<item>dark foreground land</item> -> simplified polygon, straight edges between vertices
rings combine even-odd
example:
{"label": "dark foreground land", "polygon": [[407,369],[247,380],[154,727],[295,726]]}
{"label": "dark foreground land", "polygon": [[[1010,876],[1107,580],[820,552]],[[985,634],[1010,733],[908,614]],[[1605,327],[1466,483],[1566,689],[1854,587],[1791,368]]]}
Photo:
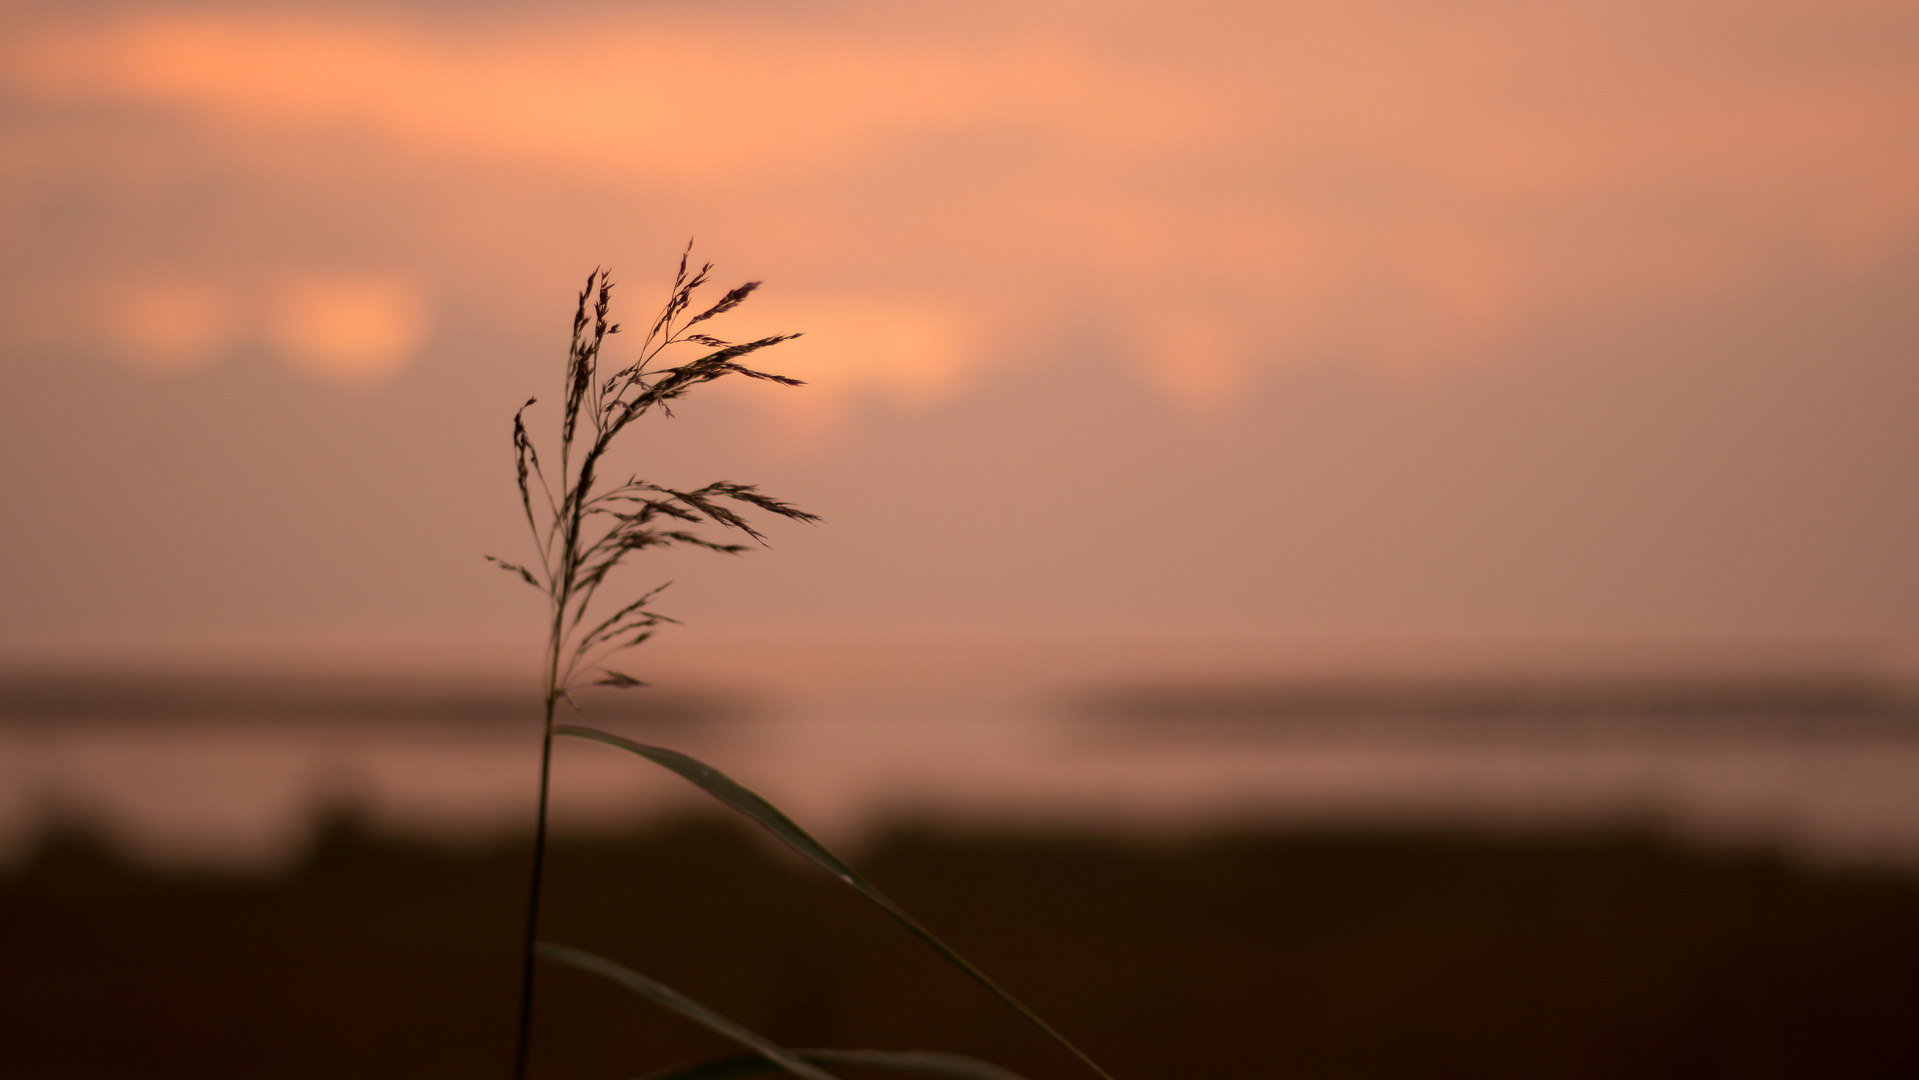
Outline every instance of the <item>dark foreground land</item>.
{"label": "dark foreground land", "polygon": [[[859,860],[873,878],[1125,1080],[1213,1077],[1919,1077],[1919,880],[1892,874],[1813,874],[1764,857],[1707,856],[1634,836],[1534,839],[1385,835],[1240,835],[1178,845],[902,833]],[[290,875],[258,880],[140,873],[75,838],[49,843],[33,862],[0,879],[0,1075],[14,1078],[507,1077],[526,850],[449,851],[385,841],[340,826]],[[997,1060],[1037,1079],[1087,1075],[844,887],[726,823],[697,821],[622,841],[562,843],[553,859],[546,938],[603,951],[789,1045],[954,1049]],[[730,1049],[716,1038],[596,977],[550,966],[542,971],[534,1066],[539,1077],[617,1080]]]}

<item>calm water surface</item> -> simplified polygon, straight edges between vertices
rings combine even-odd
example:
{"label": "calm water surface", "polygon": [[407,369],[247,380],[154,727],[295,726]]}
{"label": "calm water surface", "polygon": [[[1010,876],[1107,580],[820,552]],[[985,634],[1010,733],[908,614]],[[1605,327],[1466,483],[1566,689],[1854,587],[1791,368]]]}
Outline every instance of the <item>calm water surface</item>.
{"label": "calm water surface", "polygon": [[[1153,834],[1255,824],[1368,824],[1534,830],[1622,826],[1659,828],[1708,845],[1773,845],[1813,859],[1919,866],[1919,728],[1908,705],[1856,680],[1821,677],[1329,680],[1128,679],[1109,669],[1095,682],[1023,677],[1015,665],[802,664],[784,682],[726,692],[599,699],[575,719],[691,753],[759,790],[828,841],[854,847],[880,827],[904,822]],[[349,814],[390,833],[468,842],[529,830],[537,783],[538,707],[531,695],[420,680],[62,680],[15,677],[0,699],[0,860],[19,860],[50,827],[84,828],[151,863],[266,868],[296,857],[327,815]],[[563,740],[556,753],[556,828],[586,832],[613,830],[701,807],[701,796],[678,778],[610,747]]]}

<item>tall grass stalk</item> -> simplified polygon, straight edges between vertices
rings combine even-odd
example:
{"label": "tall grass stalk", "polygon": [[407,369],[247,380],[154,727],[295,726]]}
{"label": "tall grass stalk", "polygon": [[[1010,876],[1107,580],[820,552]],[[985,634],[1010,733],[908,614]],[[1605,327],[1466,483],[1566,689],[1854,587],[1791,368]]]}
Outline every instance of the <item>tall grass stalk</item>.
{"label": "tall grass stalk", "polygon": [[538,805],[524,939],[514,1078],[524,1080],[529,1062],[537,958],[542,957],[601,975],[731,1039],[750,1051],[747,1058],[698,1063],[658,1074],[659,1079],[749,1075],[762,1066],[815,1080],[832,1080],[821,1064],[849,1063],[972,1080],[1008,1080],[1012,1073],[966,1057],[918,1051],[785,1050],[644,975],[581,949],[538,941],[555,737],[568,736],[590,740],[638,755],[683,777],[854,888],[1103,1076],[1100,1068],[1017,999],[959,955],[766,800],[712,767],[679,753],[580,725],[556,723],[557,707],[583,685],[637,688],[644,682],[608,665],[614,656],[649,639],[658,626],[675,621],[653,609],[661,585],[601,616],[593,604],[612,573],[637,551],[678,546],[740,554],[749,547],[694,530],[715,527],[761,544],[765,540],[744,515],[755,510],[806,523],[818,518],[746,485],[723,480],[688,490],[664,486],[634,476],[602,489],[599,480],[610,448],[628,426],[655,411],[670,418],[672,403],[698,385],[733,375],[790,387],[801,381],[747,367],[740,359],[799,335],[780,334],[734,344],[693,328],[738,308],[760,284],[748,281],[695,314],[693,296],[708,280],[711,264],[689,269],[690,246],[680,257],[671,291],[630,361],[602,375],[602,349],[622,328],[608,320],[613,285],[607,271],[589,273],[578,298],[564,374],[556,469],[549,476],[525,424],[531,398],[514,414],[512,436],[518,490],[539,559],[522,564],[486,557],[543,593],[550,604],[544,660],[544,713]]}

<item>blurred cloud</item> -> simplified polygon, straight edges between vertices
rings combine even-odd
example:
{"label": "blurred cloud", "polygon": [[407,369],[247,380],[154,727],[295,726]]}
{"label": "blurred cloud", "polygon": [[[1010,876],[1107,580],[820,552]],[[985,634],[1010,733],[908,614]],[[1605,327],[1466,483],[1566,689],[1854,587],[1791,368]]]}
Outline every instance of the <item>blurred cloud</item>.
{"label": "blurred cloud", "polygon": [[372,387],[390,380],[419,354],[435,323],[435,305],[428,287],[411,275],[378,272],[352,274],[301,272],[243,286],[196,279],[182,272],[119,281],[105,287],[106,326],[115,357],[135,369],[157,374],[185,374],[206,368],[246,343],[260,343],[297,373],[337,385]]}
{"label": "blurred cloud", "polygon": [[1140,359],[1144,381],[1185,405],[1202,408],[1215,408],[1235,398],[1249,380],[1247,349],[1221,325],[1225,321],[1216,313],[1191,309],[1161,313],[1157,318],[1144,319],[1139,329]]}
{"label": "blurred cloud", "polygon": [[[646,469],[760,481],[831,520],[719,575],[715,619],[923,623],[1345,627],[1365,633],[1448,629],[1919,634],[1914,282],[1919,279],[1919,5],[1903,2],[1647,0],[1567,5],[1000,0],[933,6],[851,0],[516,4],[90,0],[0,9],[0,350],[10,485],[27,511],[0,523],[21,634],[81,619],[69,588],[167,620],[388,626],[399,613],[466,628],[519,624],[451,552],[517,544],[498,422],[531,393],[549,391],[579,279],[596,264],[617,270],[616,317],[640,325],[689,234],[722,280],[768,283],[719,333],[731,338],[804,331],[765,360],[809,387],[716,386],[646,449]],[[113,546],[123,506],[152,523],[137,559]],[[123,363],[179,375],[125,379]]]}
{"label": "blurred cloud", "polygon": [[865,393],[910,406],[927,404],[949,396],[961,385],[971,346],[966,320],[956,313],[928,304],[886,297],[828,293],[817,297],[793,296],[772,287],[753,299],[749,324],[772,333],[804,326],[801,337],[783,344],[763,362],[774,371],[807,381],[808,393],[755,394],[750,387],[724,387],[741,400],[781,416],[788,436],[812,440],[842,425],[851,394]]}
{"label": "blurred cloud", "polygon": [[175,373],[199,369],[216,361],[240,337],[241,319],[232,298],[223,288],[204,282],[162,279],[128,283],[117,291],[109,325],[126,361],[136,368],[161,373]]}
{"label": "blurred cloud", "polygon": [[[0,59],[0,81],[29,101],[156,111],[206,130],[243,159],[270,162],[288,140],[369,139],[361,154],[449,162],[452,168],[629,183],[732,237],[753,235],[756,257],[815,277],[798,282],[820,312],[861,312],[876,281],[847,280],[849,259],[962,333],[903,331],[899,316],[879,315],[890,362],[847,370],[904,400],[934,398],[995,361],[985,343],[1048,332],[1066,305],[1115,323],[1138,372],[1178,400],[1230,400],[1250,367],[1332,356],[1398,368],[1470,365],[1560,313],[1750,289],[1774,268],[1810,258],[1840,274],[1865,274],[1911,247],[1919,232],[1919,78],[1911,5],[1648,3],[1433,9],[1392,0],[1333,6],[1126,3],[1097,6],[1058,1],[918,11],[868,5],[493,9],[459,20],[430,7],[129,7],[84,20],[32,19]],[[444,233],[493,229],[468,199],[423,207]]]}
{"label": "blurred cloud", "polygon": [[377,384],[393,377],[416,353],[432,326],[432,308],[425,289],[417,282],[397,275],[300,277],[281,284],[272,299],[264,336],[296,369],[328,381],[346,384]]}

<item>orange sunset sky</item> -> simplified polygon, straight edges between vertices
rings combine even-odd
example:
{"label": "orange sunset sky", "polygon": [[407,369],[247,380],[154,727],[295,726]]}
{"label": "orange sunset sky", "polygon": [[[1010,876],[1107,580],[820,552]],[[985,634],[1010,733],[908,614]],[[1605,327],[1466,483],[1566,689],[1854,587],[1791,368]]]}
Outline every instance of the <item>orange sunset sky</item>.
{"label": "orange sunset sky", "polygon": [[631,466],[662,482],[755,481],[828,521],[772,529],[772,549],[740,560],[663,558],[634,585],[675,578],[666,608],[700,633],[1745,637],[1911,642],[1919,630],[1919,4],[1848,0],[1537,3],[787,0],[625,3],[13,2],[0,9],[0,645],[11,655],[113,655],[155,644],[532,641],[540,602],[479,558],[523,552],[506,426],[520,400],[556,391],[573,293],[590,267],[613,266],[629,321],[643,322],[689,235],[722,282],[768,282],[721,333],[808,332],[765,360],[813,386],[717,385],[633,442]]}

